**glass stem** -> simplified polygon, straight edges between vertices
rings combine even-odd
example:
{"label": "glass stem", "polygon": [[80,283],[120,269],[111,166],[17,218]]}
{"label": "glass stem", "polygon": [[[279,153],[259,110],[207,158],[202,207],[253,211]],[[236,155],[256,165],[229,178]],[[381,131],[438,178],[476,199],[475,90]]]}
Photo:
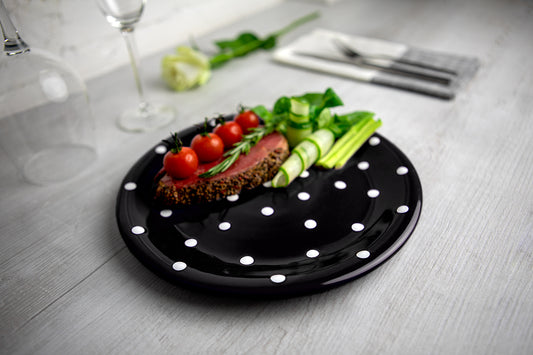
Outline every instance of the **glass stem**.
{"label": "glass stem", "polygon": [[20,54],[29,51],[29,47],[22,39],[10,19],[7,11],[2,0],[0,0],[0,27],[3,34],[4,44],[4,54],[8,55],[8,56]]}
{"label": "glass stem", "polygon": [[149,105],[145,97],[142,80],[139,69],[139,57],[137,48],[134,36],[134,27],[124,27],[120,31],[126,43],[127,48],[130,59],[130,63],[133,71],[135,81],[139,96],[140,102],[139,104],[140,110],[144,112],[148,110]]}

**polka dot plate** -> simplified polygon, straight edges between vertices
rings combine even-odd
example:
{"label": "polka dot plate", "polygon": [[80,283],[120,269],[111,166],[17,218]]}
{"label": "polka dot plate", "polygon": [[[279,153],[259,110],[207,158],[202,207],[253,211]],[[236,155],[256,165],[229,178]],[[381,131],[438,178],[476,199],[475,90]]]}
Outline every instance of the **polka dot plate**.
{"label": "polka dot plate", "polygon": [[[268,184],[209,204],[170,208],[155,204],[152,195],[153,178],[162,166],[162,160],[170,145],[164,141],[150,149],[128,172],[119,191],[116,210],[119,229],[128,248],[147,267],[158,275],[176,284],[212,292],[239,295],[274,296],[298,295],[320,291],[344,284],[373,270],[392,256],[407,240],[416,226],[422,207],[422,188],[415,169],[406,156],[394,145],[381,135],[375,133],[341,170],[308,169],[287,188],[271,188]],[[181,139],[188,142],[196,132],[193,127],[180,133]]]}

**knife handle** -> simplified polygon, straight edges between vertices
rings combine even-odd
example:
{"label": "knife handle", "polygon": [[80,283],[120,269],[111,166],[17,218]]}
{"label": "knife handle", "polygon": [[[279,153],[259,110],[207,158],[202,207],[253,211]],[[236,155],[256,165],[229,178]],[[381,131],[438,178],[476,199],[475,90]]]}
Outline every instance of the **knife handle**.
{"label": "knife handle", "polygon": [[424,63],[417,61],[401,58],[397,59],[394,59],[394,62],[408,65],[431,70],[440,72],[452,75],[456,75],[458,74],[456,71],[449,69],[441,67],[431,65],[431,64]]}
{"label": "knife handle", "polygon": [[417,67],[410,65],[397,62],[394,62],[390,65],[384,65],[373,62],[365,61],[364,60],[363,64],[368,66],[373,67],[392,74],[405,76],[423,80],[430,81],[441,84],[445,85],[449,85],[452,81],[452,77],[444,73],[437,73],[431,70]]}

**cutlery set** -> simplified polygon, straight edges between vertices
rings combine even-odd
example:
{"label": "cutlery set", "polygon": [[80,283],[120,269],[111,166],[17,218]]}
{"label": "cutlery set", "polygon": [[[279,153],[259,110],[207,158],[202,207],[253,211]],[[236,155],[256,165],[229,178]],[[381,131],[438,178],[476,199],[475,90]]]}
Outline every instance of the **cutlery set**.
{"label": "cutlery set", "polygon": [[342,56],[335,55],[320,54],[302,51],[296,51],[295,54],[299,56],[308,57],[333,62],[355,65],[359,67],[366,68],[401,76],[412,78],[448,86],[457,75],[455,71],[448,69],[417,61],[400,58],[379,54],[372,54],[362,53],[349,46],[339,39],[335,38],[333,43],[338,51]]}

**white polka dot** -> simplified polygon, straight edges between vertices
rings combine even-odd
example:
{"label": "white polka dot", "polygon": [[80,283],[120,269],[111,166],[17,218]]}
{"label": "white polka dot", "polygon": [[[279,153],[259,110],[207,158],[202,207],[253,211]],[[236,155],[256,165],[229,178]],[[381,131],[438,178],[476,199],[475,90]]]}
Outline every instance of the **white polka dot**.
{"label": "white polka dot", "polygon": [[397,208],[397,212],[402,214],[408,212],[409,208],[409,207],[405,205],[402,205]]}
{"label": "white polka dot", "polygon": [[145,228],[141,226],[134,226],[131,230],[132,233],[138,235],[145,233]]}
{"label": "white polka dot", "polygon": [[268,207],[263,207],[261,210],[261,214],[263,214],[265,216],[270,216],[274,213],[274,209],[271,207],[266,206]]}
{"label": "white polka dot", "polygon": [[240,259],[240,263],[244,265],[250,265],[254,263],[254,261],[253,257],[249,256],[244,256]]}
{"label": "white polka dot", "polygon": [[315,227],[316,229],[317,223],[316,221],[312,219],[309,219],[304,222],[304,226],[309,229],[314,229]]}
{"label": "white polka dot", "polygon": [[172,214],[172,210],[168,209],[164,209],[160,211],[160,216],[166,218],[170,217]]}
{"label": "white polka dot", "polygon": [[381,141],[379,137],[373,136],[375,137],[373,137],[369,139],[369,143],[371,146],[375,146],[379,144],[380,144]]}
{"label": "white polka dot", "polygon": [[308,178],[310,175],[310,173],[306,170],[302,172],[299,176],[302,178]]}
{"label": "white polka dot", "polygon": [[132,191],[136,189],[137,187],[136,183],[134,182],[129,182],[124,185],[124,189],[128,191]]}
{"label": "white polka dot", "polygon": [[317,250],[311,249],[306,252],[306,256],[310,258],[317,258],[315,257],[319,256],[319,252]]}
{"label": "white polka dot", "polygon": [[304,201],[306,201],[310,199],[310,194],[306,192],[299,192],[297,196],[299,200]]}
{"label": "white polka dot", "polygon": [[283,283],[286,279],[285,275],[277,274],[276,275],[272,275],[270,278],[271,281],[275,283]]}
{"label": "white polka dot", "polygon": [[272,186],[272,181],[268,181],[264,183],[263,182],[263,186],[266,188],[271,188]]}
{"label": "white polka dot", "polygon": [[380,193],[379,190],[375,189],[371,189],[367,191],[367,195],[371,198],[375,198],[379,196]]}
{"label": "white polka dot", "polygon": [[408,168],[404,166],[399,166],[401,167],[398,167],[396,171],[397,175],[404,175],[408,173]]}
{"label": "white polka dot", "polygon": [[356,256],[361,259],[365,259],[369,257],[370,256],[370,252],[366,250],[362,250],[358,252],[357,252]]}
{"label": "white polka dot", "polygon": [[233,195],[227,196],[226,199],[231,202],[234,202],[238,200],[239,199],[239,195],[235,194]]}
{"label": "white polka dot", "polygon": [[363,161],[359,162],[357,166],[359,170],[362,170],[363,171],[368,169],[369,167],[369,163],[366,161]]}
{"label": "white polka dot", "polygon": [[353,225],[352,223],[351,229],[355,232],[359,232],[363,230],[364,229],[364,225],[360,223],[354,223]]}
{"label": "white polka dot", "polygon": [[340,190],[346,189],[347,185],[344,181],[340,181],[340,180],[334,183],[335,188],[336,188]]}
{"label": "white polka dot", "polygon": [[165,154],[167,151],[167,147],[163,145],[157,145],[159,146],[155,147],[155,152],[158,154]]}
{"label": "white polka dot", "polygon": [[189,239],[188,239],[184,242],[185,246],[190,247],[195,247],[197,244],[197,240],[192,238],[191,238]]}
{"label": "white polka dot", "polygon": [[229,230],[231,228],[231,224],[228,222],[223,222],[219,224],[218,228],[223,231]]}
{"label": "white polka dot", "polygon": [[176,271],[180,271],[184,270],[187,266],[186,263],[180,261],[173,263],[172,268]]}

